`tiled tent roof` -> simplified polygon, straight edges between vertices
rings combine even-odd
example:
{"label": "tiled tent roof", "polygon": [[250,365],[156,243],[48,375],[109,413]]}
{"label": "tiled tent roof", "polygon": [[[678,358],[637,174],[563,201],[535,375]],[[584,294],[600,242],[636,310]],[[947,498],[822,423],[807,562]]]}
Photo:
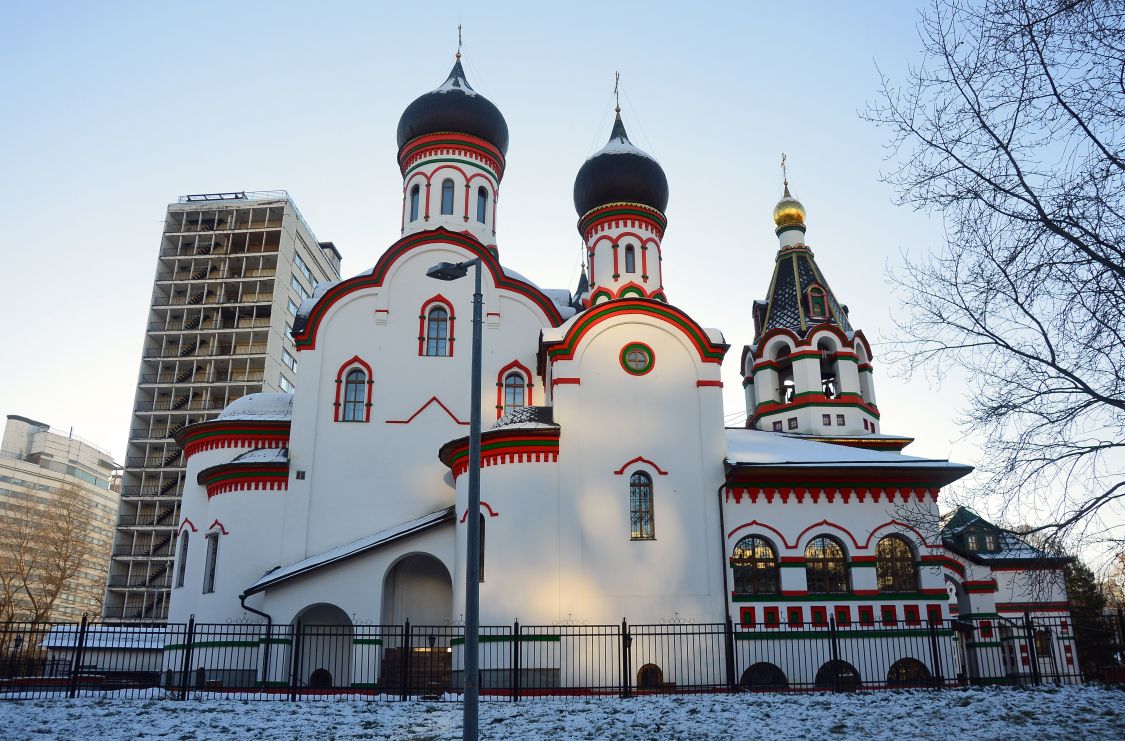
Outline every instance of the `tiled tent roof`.
{"label": "tiled tent roof", "polygon": [[[783,250],[779,253],[773,278],[765,304],[764,319],[761,325],[758,337],[774,329],[785,328],[802,337],[806,335],[810,326],[826,322],[837,326],[847,334],[853,331],[844,308],[838,301],[815,263],[812,253],[805,246],[797,249]],[[804,298],[808,289],[815,283],[826,291],[830,317],[825,320],[810,321],[805,312]]]}
{"label": "tiled tent roof", "polygon": [[993,532],[997,535],[999,548],[995,551],[974,551],[969,554],[972,559],[987,562],[1026,560],[1031,561],[1067,562],[1069,558],[1050,554],[1029,544],[1014,533],[997,526],[964,507],[958,507],[955,511],[945,517],[941,533],[943,544],[952,550],[961,553],[964,549],[958,536],[967,529],[979,526],[981,530]]}

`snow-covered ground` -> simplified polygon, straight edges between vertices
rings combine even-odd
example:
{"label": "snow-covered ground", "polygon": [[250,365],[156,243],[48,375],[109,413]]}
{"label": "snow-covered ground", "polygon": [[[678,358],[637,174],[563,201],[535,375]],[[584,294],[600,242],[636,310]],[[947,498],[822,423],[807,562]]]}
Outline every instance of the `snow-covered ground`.
{"label": "snow-covered ground", "polygon": [[[906,739],[1125,739],[1125,691],[1089,688],[989,689],[933,691],[886,691],[867,694],[733,695],[651,696],[626,700],[611,698],[531,699],[519,703],[489,702],[481,704],[481,733],[485,739],[590,739],[613,738],[729,739],[757,737],[787,739],[825,738]],[[0,737],[9,741],[30,739],[269,739],[460,739],[461,704],[456,702],[394,702],[339,700],[298,702],[82,698],[76,700],[56,698],[0,702]]]}

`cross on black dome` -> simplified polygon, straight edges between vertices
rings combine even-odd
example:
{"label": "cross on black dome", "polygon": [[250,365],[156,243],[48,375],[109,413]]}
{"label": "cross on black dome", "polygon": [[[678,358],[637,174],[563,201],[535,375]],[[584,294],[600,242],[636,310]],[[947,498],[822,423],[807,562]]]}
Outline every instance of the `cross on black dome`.
{"label": "cross on black dome", "polygon": [[606,204],[620,202],[639,203],[665,213],[669,196],[668,182],[665,173],[657,161],[630,141],[618,111],[608,143],[583,164],[576,177],[573,194],[576,211],[580,217],[593,209]]}
{"label": "cross on black dome", "polygon": [[400,118],[397,131],[397,141],[399,149],[412,139],[429,134],[444,132],[452,132],[472,135],[491,143],[506,155],[509,142],[508,128],[505,119],[493,103],[478,93],[469,85],[461,63],[458,58],[445,82],[437,88],[415,99],[405,110]]}

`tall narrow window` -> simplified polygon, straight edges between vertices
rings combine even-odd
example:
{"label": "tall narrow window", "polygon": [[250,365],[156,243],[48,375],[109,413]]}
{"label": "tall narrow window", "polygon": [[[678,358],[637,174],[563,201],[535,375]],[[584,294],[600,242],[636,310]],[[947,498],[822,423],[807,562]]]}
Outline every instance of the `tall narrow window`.
{"label": "tall narrow window", "polygon": [[215,585],[217,558],[217,553],[219,533],[213,532],[206,535],[207,545],[203,590],[204,593],[213,593],[215,590]]}
{"label": "tall narrow window", "polygon": [[184,584],[189,543],[189,533],[185,530],[180,536],[180,544],[179,559],[176,566],[176,572],[175,587],[182,587]]}
{"label": "tall narrow window", "polygon": [[525,396],[526,386],[526,380],[523,375],[517,372],[511,372],[505,376],[504,383],[504,398],[503,411],[506,412],[516,408],[526,406]]}
{"label": "tall narrow window", "polygon": [[918,591],[918,574],[913,551],[908,543],[901,537],[892,535],[884,537],[877,543],[876,552],[877,581],[880,592],[889,593],[910,593]]}
{"label": "tall narrow window", "polygon": [[812,540],[805,549],[807,589],[810,594],[839,594],[848,592],[848,580],[846,559],[844,548],[834,539],[824,536],[820,536]]}
{"label": "tall narrow window", "polygon": [[346,376],[343,415],[343,421],[365,421],[366,417],[364,409],[367,381],[366,374],[361,370],[355,369],[348,372]]}
{"label": "tall narrow window", "polygon": [[420,185],[415,184],[410,191],[410,221],[412,222],[417,220],[419,216],[420,194]]}
{"label": "tall narrow window", "polygon": [[449,215],[453,214],[454,188],[454,184],[451,179],[447,179],[442,182],[441,197],[441,214]]}
{"label": "tall narrow window", "polygon": [[478,582],[485,582],[485,544],[486,518],[482,512],[479,516],[479,569]]}
{"label": "tall narrow window", "polygon": [[487,216],[488,192],[484,186],[479,186],[477,193],[477,221],[483,224],[486,223]]}
{"label": "tall narrow window", "polygon": [[625,272],[630,273],[635,273],[635,248],[632,244],[625,247]]}
{"label": "tall narrow window", "polygon": [[654,539],[653,495],[651,478],[647,473],[639,472],[633,474],[630,478],[630,512],[631,540],[645,540]]}
{"label": "tall narrow window", "polygon": [[740,540],[734,550],[732,560],[734,576],[734,589],[737,594],[777,594],[779,590],[779,572],[776,552],[771,544],[763,538],[755,536],[748,536]]}
{"label": "tall narrow window", "polygon": [[430,310],[427,318],[426,351],[426,356],[448,356],[448,312],[443,307],[436,307]]}
{"label": "tall narrow window", "polygon": [[824,290],[817,286],[813,286],[808,291],[808,310],[811,318],[818,319],[823,319],[828,317],[826,296]]}

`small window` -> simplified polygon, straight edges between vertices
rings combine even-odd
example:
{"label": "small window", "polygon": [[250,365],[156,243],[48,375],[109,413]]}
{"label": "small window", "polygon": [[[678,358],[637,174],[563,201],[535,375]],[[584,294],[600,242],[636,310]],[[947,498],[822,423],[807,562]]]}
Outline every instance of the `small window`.
{"label": "small window", "polygon": [[282,360],[285,365],[295,372],[297,371],[297,361],[287,350],[283,350]]}
{"label": "small window", "polygon": [[984,548],[986,551],[993,552],[999,550],[998,539],[995,534],[985,534],[984,539]]}
{"label": "small window", "polygon": [[291,286],[294,291],[302,301],[308,299],[310,295],[308,291],[300,282],[295,274],[291,276]]}
{"label": "small window", "polygon": [[522,374],[513,371],[506,375],[504,381],[504,396],[503,411],[507,412],[514,409],[526,406],[526,380]]}
{"label": "small window", "polygon": [[632,343],[623,348],[620,359],[622,367],[629,373],[633,375],[644,375],[652,369],[654,362],[654,358],[651,348],[641,343]]}
{"label": "small window", "polygon": [[630,273],[636,273],[635,264],[635,248],[632,244],[625,247],[625,272]]}
{"label": "small window", "polygon": [[442,182],[441,197],[441,214],[445,215],[449,215],[453,214],[454,189],[454,184],[451,179],[447,179]]}
{"label": "small window", "polygon": [[817,286],[812,286],[808,292],[810,317],[820,319],[827,318],[827,303],[824,290]]}
{"label": "small window", "polygon": [[307,265],[302,258],[299,253],[294,253],[294,262],[299,271],[311,282],[315,282],[311,272]]}
{"label": "small window", "polygon": [[783,421],[774,421],[772,424],[773,432],[783,432]]}
{"label": "small window", "polygon": [[203,593],[213,593],[215,590],[215,583],[217,559],[217,553],[219,533],[210,533],[206,536],[207,544],[206,561],[204,577]]}
{"label": "small window", "polygon": [[292,299],[288,299],[288,309],[289,313],[295,317],[298,315],[299,309],[299,305]]}
{"label": "small window", "polygon": [[787,421],[787,426],[789,430],[794,430],[798,428],[798,418],[789,418]]}
{"label": "small window", "polygon": [[845,426],[845,415],[839,414],[836,417],[836,422],[837,426]]}
{"label": "small window", "polygon": [[630,478],[630,510],[631,540],[649,540],[654,539],[653,504],[652,480],[648,474],[641,472],[633,474]]}
{"label": "small window", "polygon": [[179,557],[176,568],[176,574],[175,587],[182,587],[184,584],[189,543],[189,533],[185,530],[179,537],[181,538]]}
{"label": "small window", "polygon": [[479,186],[477,193],[477,221],[483,224],[486,223],[487,216],[488,196],[488,190],[483,186]]}
{"label": "small window", "polygon": [[347,373],[345,384],[344,403],[342,421],[360,422],[366,420],[365,405],[367,385],[366,373],[358,369],[353,369]]}
{"label": "small window", "polygon": [[417,220],[419,216],[420,194],[420,186],[415,183],[410,192],[410,215],[409,220],[412,222]]}
{"label": "small window", "polygon": [[966,545],[968,549],[974,551],[979,550],[980,544],[979,536],[975,533],[971,533],[967,535],[966,541]]}
{"label": "small window", "polygon": [[283,375],[279,375],[279,387],[283,393],[292,393],[294,390],[294,385]]}
{"label": "small window", "polygon": [[831,426],[832,422],[832,416],[829,414],[822,414],[822,424],[825,426]]}
{"label": "small window", "polygon": [[449,321],[447,309],[441,307],[432,308],[427,316],[426,329],[426,356],[448,356],[448,327]]}

